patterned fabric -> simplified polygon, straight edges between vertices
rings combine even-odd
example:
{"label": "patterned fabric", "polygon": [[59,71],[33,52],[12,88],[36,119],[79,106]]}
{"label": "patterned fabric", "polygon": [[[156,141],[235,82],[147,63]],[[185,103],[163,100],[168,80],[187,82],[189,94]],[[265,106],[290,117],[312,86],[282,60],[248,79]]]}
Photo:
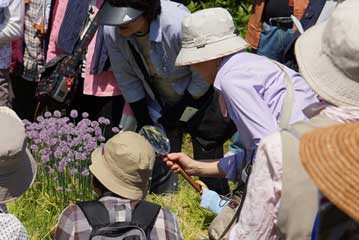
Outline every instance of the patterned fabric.
{"label": "patterned fabric", "polygon": [[0,239],[13,240],[25,240],[29,239],[27,232],[25,228],[22,224],[16,217],[11,214],[3,213],[0,208]]}
{"label": "patterned fabric", "polygon": [[38,10],[41,6],[43,0],[32,0],[26,4],[25,13],[24,43],[23,69],[22,77],[27,80],[32,81],[39,81],[40,77],[40,72],[42,69],[44,64],[43,41],[40,37],[37,30],[33,26],[33,25],[37,18]]}
{"label": "patterned fabric", "polygon": [[[63,211],[59,220],[55,235],[55,240],[84,239],[88,239],[92,230],[83,213],[77,205],[70,205]],[[177,240],[183,239],[182,235],[180,231],[176,217],[167,209],[161,209],[150,235],[151,240]],[[110,222],[116,222],[131,221],[131,211],[138,202],[110,196],[105,196],[100,199],[109,212],[110,218]]]}
{"label": "patterned fabric", "polygon": [[[271,135],[264,138],[262,142],[260,143],[255,157],[251,175],[248,182],[247,193],[239,219],[237,223],[232,229],[230,236],[230,240],[245,239],[279,239],[279,235],[276,231],[277,217],[280,204],[280,198],[282,187],[282,145],[280,132],[276,132]],[[320,113],[340,122],[349,122],[358,121],[358,114],[359,108],[348,108],[328,107]]]}
{"label": "patterned fabric", "polygon": [[[0,47],[0,69],[6,69],[10,66],[11,58],[11,48],[10,43]],[[10,3],[8,0],[0,0],[0,22],[1,26],[4,22],[5,18],[5,9],[8,8],[8,7]],[[0,31],[2,30],[0,27]]]}

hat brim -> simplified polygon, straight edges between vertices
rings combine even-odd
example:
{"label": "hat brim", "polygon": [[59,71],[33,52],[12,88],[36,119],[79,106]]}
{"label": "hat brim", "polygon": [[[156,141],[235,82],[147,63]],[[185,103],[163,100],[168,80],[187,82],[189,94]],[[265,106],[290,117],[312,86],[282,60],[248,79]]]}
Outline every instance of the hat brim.
{"label": "hat brim", "polygon": [[192,47],[190,48],[182,47],[176,59],[175,66],[182,66],[194,64],[211,60],[226,56],[242,50],[248,47],[248,44],[241,38],[235,35],[235,37],[220,41],[208,44],[202,47]]}
{"label": "hat brim", "polygon": [[[109,190],[114,193],[118,195],[132,200],[136,200],[143,199],[144,195],[143,191],[136,189],[132,188],[130,184],[123,181],[114,175],[112,171],[110,171],[108,166],[106,165],[104,157],[102,153],[102,148],[98,148],[93,151],[91,158],[92,163],[89,167],[92,174]],[[121,159],[118,160],[121,161]]]}
{"label": "hat brim", "polygon": [[316,93],[325,100],[337,106],[359,106],[359,83],[349,78],[339,69],[335,66],[327,55],[322,51],[323,47],[322,43],[323,39],[323,34],[326,26],[326,22],[314,26],[306,31],[296,42],[295,49],[296,56],[300,71],[304,78]]}
{"label": "hat brim", "polygon": [[98,24],[101,25],[109,25],[114,26],[126,24],[131,22],[135,20],[143,14],[143,11],[138,10],[130,7],[119,7],[111,6],[107,1],[100,10],[98,14]]}
{"label": "hat brim", "polygon": [[318,129],[304,135],[301,140],[300,150],[301,160],[304,167],[310,176],[321,191],[331,202],[355,220],[359,222],[359,180],[358,176],[359,164],[359,155],[357,154],[359,139],[359,123],[344,124],[337,125],[327,128]]}
{"label": "hat brim", "polygon": [[0,205],[16,199],[20,197],[24,193],[25,193],[35,180],[37,169],[37,165],[32,155],[28,149],[27,149],[17,156],[19,158],[18,164],[16,170],[11,173],[12,174],[4,175],[0,176]]}

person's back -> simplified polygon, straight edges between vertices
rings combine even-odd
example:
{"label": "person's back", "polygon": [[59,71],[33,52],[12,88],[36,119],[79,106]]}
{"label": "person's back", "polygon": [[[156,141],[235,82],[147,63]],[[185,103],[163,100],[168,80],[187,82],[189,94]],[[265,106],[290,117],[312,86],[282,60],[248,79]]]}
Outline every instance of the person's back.
{"label": "person's back", "polygon": [[[92,164],[89,168],[93,175],[93,186],[94,190],[99,196],[100,207],[104,206],[107,211],[109,224],[122,222],[123,223],[129,223],[134,220],[134,210],[143,203],[148,191],[149,183],[149,179],[153,168],[154,156],[151,145],[141,136],[133,132],[124,132],[116,135],[107,142],[103,148],[96,149],[92,154]],[[62,212],[55,235],[55,239],[89,239],[94,229],[91,225],[91,217],[88,211],[88,202],[82,202],[77,204],[73,204],[69,206]],[[176,218],[169,210],[161,208],[159,211],[148,211],[148,215],[153,212],[157,213],[156,219],[150,225],[146,234],[148,239],[183,239]],[[147,209],[144,209],[144,218],[147,217]],[[150,204],[151,208],[156,207],[154,204]]]}

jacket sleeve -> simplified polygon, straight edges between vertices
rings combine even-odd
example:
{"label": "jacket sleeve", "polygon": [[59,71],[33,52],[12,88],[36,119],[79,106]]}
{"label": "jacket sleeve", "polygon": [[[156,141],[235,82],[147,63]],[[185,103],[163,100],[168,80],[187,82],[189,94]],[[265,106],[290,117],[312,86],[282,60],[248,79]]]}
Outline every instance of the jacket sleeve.
{"label": "jacket sleeve", "polygon": [[142,80],[138,77],[133,69],[134,69],[125,53],[128,47],[123,45],[126,44],[126,40],[120,38],[119,34],[117,32],[117,27],[107,26],[104,29],[104,35],[105,43],[108,49],[111,64],[111,68],[116,78],[117,82],[121,89],[125,100],[129,103],[133,103],[145,98],[146,94],[143,85]]}
{"label": "jacket sleeve", "polygon": [[23,0],[11,0],[8,7],[4,9],[5,19],[4,23],[0,26],[0,46],[5,44],[21,36],[23,31],[25,8]]}

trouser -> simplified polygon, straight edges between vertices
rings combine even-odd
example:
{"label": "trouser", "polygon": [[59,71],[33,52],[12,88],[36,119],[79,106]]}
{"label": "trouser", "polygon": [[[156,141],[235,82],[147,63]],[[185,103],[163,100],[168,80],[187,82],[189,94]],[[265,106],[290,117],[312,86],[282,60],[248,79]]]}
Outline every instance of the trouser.
{"label": "trouser", "polygon": [[31,81],[26,80],[18,76],[12,76],[11,79],[15,97],[13,106],[15,111],[21,119],[26,119],[32,121],[34,118],[36,106],[36,103],[34,98],[36,90],[37,84],[37,82]]}
{"label": "trouser", "polygon": [[[151,187],[150,191],[157,194],[163,193],[167,193],[176,192],[178,189],[178,179],[176,174],[171,171],[161,159],[156,159],[153,171]],[[210,151],[204,151],[196,140],[192,138],[193,154],[194,159],[198,160],[213,159],[218,159],[223,157],[223,146],[217,148]],[[225,179],[218,178],[200,177],[200,180],[204,182],[208,187],[209,189],[213,190],[222,195],[225,195],[229,193],[229,188],[227,180]],[[182,128],[175,128],[170,130],[166,130],[167,137],[169,138],[171,146],[171,152],[181,152],[183,136],[184,132]]]}
{"label": "trouser", "polygon": [[14,95],[12,86],[9,75],[9,69],[0,69],[0,106],[7,106],[11,108],[13,103]]}

